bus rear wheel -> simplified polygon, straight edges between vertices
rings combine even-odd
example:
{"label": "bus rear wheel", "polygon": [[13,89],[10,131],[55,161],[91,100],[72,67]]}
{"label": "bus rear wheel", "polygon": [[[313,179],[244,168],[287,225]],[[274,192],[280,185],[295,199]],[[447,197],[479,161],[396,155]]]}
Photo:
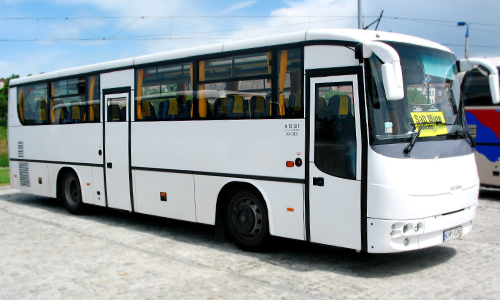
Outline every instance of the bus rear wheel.
{"label": "bus rear wheel", "polygon": [[82,201],[82,197],[80,183],[78,178],[76,174],[72,172],[67,172],[64,176],[62,180],[61,193],[62,199],[67,210],[72,214],[84,214],[86,206]]}
{"label": "bus rear wheel", "polygon": [[239,191],[233,194],[228,203],[226,215],[226,224],[227,230],[232,237],[236,245],[243,250],[254,251],[259,251],[264,250],[270,240],[268,214],[267,209],[263,200],[252,192],[244,190],[245,191]]}

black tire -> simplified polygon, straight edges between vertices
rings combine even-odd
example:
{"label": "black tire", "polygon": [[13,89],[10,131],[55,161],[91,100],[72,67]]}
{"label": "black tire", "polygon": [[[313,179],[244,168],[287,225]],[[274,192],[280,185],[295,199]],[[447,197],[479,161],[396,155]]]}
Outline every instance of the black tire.
{"label": "black tire", "polygon": [[226,222],[227,231],[230,235],[237,246],[243,250],[252,251],[262,251],[268,246],[271,237],[269,233],[269,225],[267,208],[264,202],[261,198],[250,191],[245,190],[238,191],[232,195],[228,203],[226,213]]}
{"label": "black tire", "polygon": [[61,180],[60,195],[66,208],[72,214],[79,215],[85,213],[86,209],[86,205],[82,201],[82,197],[80,183],[77,175],[72,172],[67,172],[63,177],[62,182]]}

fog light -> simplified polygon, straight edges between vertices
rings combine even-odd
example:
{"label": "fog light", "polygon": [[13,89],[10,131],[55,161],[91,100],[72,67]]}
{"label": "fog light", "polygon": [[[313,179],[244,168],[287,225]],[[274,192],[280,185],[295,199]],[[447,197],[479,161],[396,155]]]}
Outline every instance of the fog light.
{"label": "fog light", "polygon": [[408,246],[409,242],[408,238],[405,238],[404,241],[404,245],[407,246]]}

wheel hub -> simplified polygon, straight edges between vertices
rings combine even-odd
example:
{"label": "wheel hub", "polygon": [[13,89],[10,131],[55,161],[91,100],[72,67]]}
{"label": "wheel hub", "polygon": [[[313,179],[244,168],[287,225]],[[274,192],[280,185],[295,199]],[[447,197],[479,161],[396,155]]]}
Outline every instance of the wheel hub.
{"label": "wheel hub", "polygon": [[233,223],[235,228],[239,233],[245,237],[252,238],[258,235],[261,229],[262,225],[262,215],[261,210],[257,203],[250,199],[242,199],[236,206],[233,215]]}

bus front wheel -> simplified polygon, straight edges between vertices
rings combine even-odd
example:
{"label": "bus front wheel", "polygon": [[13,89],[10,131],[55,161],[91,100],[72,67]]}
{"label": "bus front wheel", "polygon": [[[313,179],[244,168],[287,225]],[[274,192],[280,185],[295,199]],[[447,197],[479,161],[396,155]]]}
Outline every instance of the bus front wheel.
{"label": "bus front wheel", "polygon": [[234,193],[230,199],[227,207],[226,220],[227,230],[232,237],[236,245],[243,250],[254,251],[258,251],[262,250],[268,245],[270,238],[269,229],[269,225],[267,209],[263,200],[251,191],[244,190]]}
{"label": "bus front wheel", "polygon": [[82,197],[79,179],[76,174],[72,172],[67,172],[64,176],[62,181],[61,194],[64,204],[68,211],[72,214],[81,214],[85,212],[85,205],[82,201]]}

